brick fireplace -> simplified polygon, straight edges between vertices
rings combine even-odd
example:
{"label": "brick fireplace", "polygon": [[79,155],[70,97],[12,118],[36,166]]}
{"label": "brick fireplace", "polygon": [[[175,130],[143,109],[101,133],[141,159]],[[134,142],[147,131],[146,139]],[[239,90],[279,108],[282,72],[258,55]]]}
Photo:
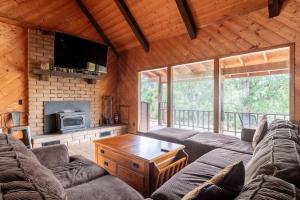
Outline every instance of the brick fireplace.
{"label": "brick fireplace", "polygon": [[95,127],[99,126],[101,117],[100,114],[100,104],[99,81],[95,84],[89,84],[82,79],[55,77],[49,77],[48,81],[39,80],[37,76],[32,73],[32,69],[39,67],[41,62],[48,62],[53,60],[54,48],[54,35],[40,30],[29,29],[28,34],[28,87],[29,117],[29,124],[31,128],[32,135],[40,135],[44,133],[44,102],[51,101],[90,101],[90,123],[91,127]]}

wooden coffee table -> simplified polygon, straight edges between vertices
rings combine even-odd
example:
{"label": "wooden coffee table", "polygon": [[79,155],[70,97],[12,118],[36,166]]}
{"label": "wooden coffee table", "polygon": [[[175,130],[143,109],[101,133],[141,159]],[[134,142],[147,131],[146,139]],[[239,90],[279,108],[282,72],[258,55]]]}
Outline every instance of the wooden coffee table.
{"label": "wooden coffee table", "polygon": [[107,170],[110,174],[118,177],[130,185],[145,196],[149,196],[150,192],[152,191],[155,184],[153,166],[164,166],[173,164],[170,161],[176,157],[179,151],[183,151],[184,146],[182,145],[163,141],[133,134],[126,134],[105,139],[94,141],[95,145],[95,151],[96,161],[99,165]]}

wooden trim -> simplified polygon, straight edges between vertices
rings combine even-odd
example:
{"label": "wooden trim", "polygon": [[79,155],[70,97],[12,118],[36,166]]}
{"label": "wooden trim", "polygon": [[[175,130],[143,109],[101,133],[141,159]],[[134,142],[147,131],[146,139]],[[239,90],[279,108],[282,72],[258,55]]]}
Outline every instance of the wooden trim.
{"label": "wooden trim", "polygon": [[290,91],[290,102],[289,108],[290,120],[293,121],[295,120],[295,45],[291,45],[290,48],[290,64],[289,68],[290,72]]}
{"label": "wooden trim", "polygon": [[219,59],[215,58],[217,59],[214,59],[214,124],[213,129],[215,133],[219,133],[219,128],[220,106],[220,78],[219,80],[220,74],[219,74],[220,72]]}
{"label": "wooden trim", "polygon": [[77,3],[82,12],[87,18],[94,28],[104,41],[112,50],[117,57],[119,57],[119,53],[118,52],[114,46],[106,35],[103,30],[97,22],[93,16],[89,11],[82,1],[83,0],[76,0]]}
{"label": "wooden trim", "polygon": [[186,1],[187,0],[176,0],[177,7],[180,13],[182,19],[184,23],[189,35],[191,39],[195,39],[197,36],[197,29],[191,13]]}
{"label": "wooden trim", "polygon": [[235,56],[243,54],[253,53],[261,51],[268,51],[268,50],[290,47],[296,44],[293,42],[290,43],[287,43],[279,45],[275,45],[267,47],[254,49],[249,50],[245,51],[236,52],[228,54],[225,54],[217,56],[208,57],[201,59],[193,59],[182,62],[174,63],[167,63],[162,65],[154,66],[150,66],[143,69],[140,68],[136,70],[137,72],[148,71],[163,68],[167,65],[170,66],[174,66],[188,64],[196,62],[199,62],[217,59],[221,59],[227,57]]}
{"label": "wooden trim", "polygon": [[137,112],[138,110],[137,114],[138,120],[136,126],[136,130],[139,131],[141,130],[141,112],[140,114],[141,110],[141,72],[136,73],[138,74],[138,99]]}
{"label": "wooden trim", "polygon": [[170,65],[167,69],[167,96],[168,100],[167,105],[167,127],[173,127],[173,71],[171,66]]}
{"label": "wooden trim", "polygon": [[125,19],[133,32],[135,36],[138,40],[145,51],[146,52],[150,51],[149,50],[149,44],[144,35],[130,11],[124,0],[115,0],[115,2]]}
{"label": "wooden trim", "polygon": [[275,17],[279,15],[281,6],[280,0],[268,0],[268,6],[269,18]]}

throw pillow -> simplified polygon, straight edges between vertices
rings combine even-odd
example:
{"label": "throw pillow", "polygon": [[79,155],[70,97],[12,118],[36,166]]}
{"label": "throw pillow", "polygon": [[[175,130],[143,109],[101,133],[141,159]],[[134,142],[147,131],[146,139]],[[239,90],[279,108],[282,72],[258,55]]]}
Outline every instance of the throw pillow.
{"label": "throw pillow", "polygon": [[267,132],[268,128],[267,118],[264,116],[263,116],[259,123],[257,128],[254,134],[252,142],[252,147],[255,148],[259,142],[263,139]]}
{"label": "throw pillow", "polygon": [[244,186],[245,170],[244,166],[242,161],[234,164],[226,167],[209,180],[191,191],[184,196],[181,200],[212,200],[210,199],[218,200],[234,199],[240,192]]}

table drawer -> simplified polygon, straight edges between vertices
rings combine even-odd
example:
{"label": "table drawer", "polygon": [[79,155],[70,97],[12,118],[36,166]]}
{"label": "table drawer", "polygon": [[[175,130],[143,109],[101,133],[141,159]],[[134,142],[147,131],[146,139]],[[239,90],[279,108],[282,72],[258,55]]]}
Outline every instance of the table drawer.
{"label": "table drawer", "polygon": [[118,177],[140,192],[143,193],[144,193],[145,188],[144,183],[144,177],[143,175],[129,169],[128,169],[125,167],[118,165]]}
{"label": "table drawer", "polygon": [[137,172],[144,173],[145,171],[145,169],[144,162],[140,160],[130,157],[130,158],[114,152],[108,149],[104,148],[100,146],[98,154],[101,156],[108,158],[111,160],[113,160],[127,168]]}
{"label": "table drawer", "polygon": [[105,169],[112,175],[116,176],[116,172],[117,166],[115,162],[107,158],[102,156],[98,156],[98,164]]}

